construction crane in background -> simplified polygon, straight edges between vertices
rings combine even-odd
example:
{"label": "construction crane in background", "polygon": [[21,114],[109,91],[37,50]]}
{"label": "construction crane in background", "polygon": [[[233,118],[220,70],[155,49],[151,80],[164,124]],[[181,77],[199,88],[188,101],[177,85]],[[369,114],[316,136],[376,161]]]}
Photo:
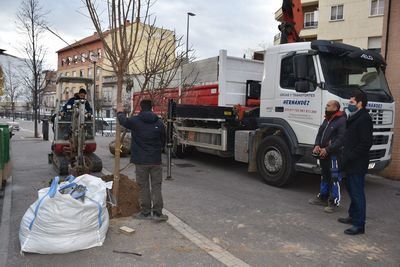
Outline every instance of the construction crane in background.
{"label": "construction crane in background", "polygon": [[300,31],[303,27],[304,16],[302,11],[301,0],[283,0],[282,8],[283,16],[283,21],[278,27],[281,33],[281,39],[280,44],[290,43],[302,41],[299,36]]}

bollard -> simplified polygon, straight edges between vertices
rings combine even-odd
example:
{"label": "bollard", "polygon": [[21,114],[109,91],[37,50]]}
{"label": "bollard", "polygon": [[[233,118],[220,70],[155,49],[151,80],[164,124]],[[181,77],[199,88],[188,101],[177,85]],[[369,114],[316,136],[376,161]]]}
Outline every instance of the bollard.
{"label": "bollard", "polygon": [[42,130],[43,140],[44,140],[48,141],[49,139],[49,123],[48,119],[42,119]]}

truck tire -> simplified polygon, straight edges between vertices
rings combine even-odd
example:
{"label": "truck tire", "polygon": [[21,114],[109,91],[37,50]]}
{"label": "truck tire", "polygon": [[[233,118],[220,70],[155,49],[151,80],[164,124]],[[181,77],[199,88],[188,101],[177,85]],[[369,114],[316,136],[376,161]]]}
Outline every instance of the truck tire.
{"label": "truck tire", "polygon": [[267,136],[260,144],[257,150],[257,155],[256,159],[258,172],[262,176],[266,183],[275,186],[282,187],[290,183],[294,175],[294,161],[288,146],[282,137],[276,136]]}

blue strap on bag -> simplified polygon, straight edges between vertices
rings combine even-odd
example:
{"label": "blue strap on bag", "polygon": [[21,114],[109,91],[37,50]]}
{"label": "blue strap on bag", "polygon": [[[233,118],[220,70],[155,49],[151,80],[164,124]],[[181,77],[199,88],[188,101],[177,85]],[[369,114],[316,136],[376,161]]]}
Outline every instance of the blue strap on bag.
{"label": "blue strap on bag", "polygon": [[50,188],[46,194],[39,200],[34,213],[34,217],[31,222],[29,226],[29,230],[32,230],[33,225],[38,213],[40,207],[45,198],[48,196],[52,199],[55,195],[56,194],[59,181],[59,176],[56,176],[52,181]]}

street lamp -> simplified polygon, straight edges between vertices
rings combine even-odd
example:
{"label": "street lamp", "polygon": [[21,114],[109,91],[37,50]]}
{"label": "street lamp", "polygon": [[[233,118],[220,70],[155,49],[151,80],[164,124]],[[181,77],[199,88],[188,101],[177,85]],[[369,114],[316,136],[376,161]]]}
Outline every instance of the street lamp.
{"label": "street lamp", "polygon": [[91,53],[89,56],[91,61],[92,61],[94,66],[93,73],[93,104],[92,102],[94,111],[93,115],[95,119],[96,115],[96,102],[95,104],[96,98],[96,64],[98,60],[98,56],[99,57],[97,53]]}
{"label": "street lamp", "polygon": [[189,49],[189,17],[191,16],[195,16],[196,14],[189,12],[187,14],[187,34],[186,38],[187,36],[186,45],[186,58],[188,62],[189,59],[188,55]]}

